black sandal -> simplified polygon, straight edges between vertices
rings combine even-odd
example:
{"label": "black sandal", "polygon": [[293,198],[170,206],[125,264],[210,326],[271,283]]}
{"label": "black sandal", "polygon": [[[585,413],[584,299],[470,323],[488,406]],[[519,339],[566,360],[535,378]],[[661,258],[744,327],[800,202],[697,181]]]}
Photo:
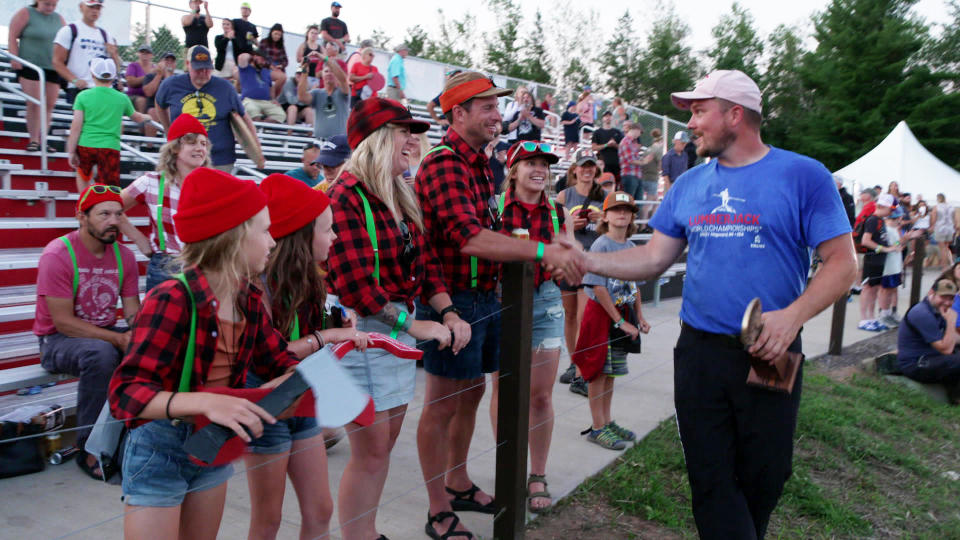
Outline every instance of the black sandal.
{"label": "black sandal", "polygon": [[[469,539],[473,539],[474,535],[467,531],[459,531],[455,530],[460,521],[458,516],[454,512],[446,511],[440,512],[435,515],[431,516],[428,510],[428,521],[424,528],[426,533],[432,540],[447,540],[454,537],[460,537]],[[441,535],[432,527],[434,523],[439,524],[452,516],[453,520],[445,533]]]}
{"label": "black sandal", "polygon": [[476,493],[479,491],[479,487],[474,484],[467,490],[463,491],[454,490],[449,487],[445,487],[447,492],[455,497],[451,502],[451,508],[455,511],[465,511],[478,512],[492,515],[497,513],[496,501],[492,500],[486,505],[480,504],[475,498]]}
{"label": "black sandal", "polygon": [[92,466],[87,463],[87,458],[90,454],[84,451],[79,451],[76,461],[81,471],[91,478],[98,481],[104,481],[103,473],[103,469],[98,461]]}
{"label": "black sandal", "polygon": [[26,152],[34,153],[35,152],[40,152],[41,148],[40,144],[38,142],[32,141],[30,142],[29,142],[25,149]]}

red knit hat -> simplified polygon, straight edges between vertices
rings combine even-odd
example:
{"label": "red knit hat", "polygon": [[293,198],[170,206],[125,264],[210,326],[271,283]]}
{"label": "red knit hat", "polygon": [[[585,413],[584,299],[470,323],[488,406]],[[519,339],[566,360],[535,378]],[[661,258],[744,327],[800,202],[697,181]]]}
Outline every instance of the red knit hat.
{"label": "red knit hat", "polygon": [[167,142],[172,141],[181,137],[189,133],[201,134],[208,137],[208,132],[201,122],[195,117],[188,113],[181,113],[172,123],[169,128],[167,134]]}
{"label": "red knit hat", "polygon": [[124,205],[120,196],[120,188],[117,186],[111,186],[95,183],[87,187],[81,194],[78,199],[77,208],[77,213],[82,212],[102,202],[114,201]]}
{"label": "red knit hat", "polygon": [[183,181],[174,222],[178,237],[185,242],[198,242],[220,234],[238,226],[255,215],[267,205],[266,197],[253,181],[241,180],[227,173],[215,169],[200,167],[189,173]]}
{"label": "red knit hat", "polygon": [[271,221],[270,233],[275,240],[288,235],[300,229],[318,217],[330,204],[330,199],[323,191],[312,189],[303,182],[283,174],[275,173],[270,175],[261,182],[260,188],[266,195]]}
{"label": "red knit hat", "polygon": [[349,115],[347,126],[347,135],[350,148],[355,150],[362,141],[381,127],[389,123],[409,126],[411,133],[416,134],[427,132],[430,125],[413,117],[407,108],[397,101],[375,97],[371,97],[360,102]]}

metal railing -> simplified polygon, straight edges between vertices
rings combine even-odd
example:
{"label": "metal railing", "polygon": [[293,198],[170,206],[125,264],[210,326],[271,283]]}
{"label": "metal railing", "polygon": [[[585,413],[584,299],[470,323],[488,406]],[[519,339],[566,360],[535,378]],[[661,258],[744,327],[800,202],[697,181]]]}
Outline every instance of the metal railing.
{"label": "metal railing", "polygon": [[39,118],[40,126],[40,136],[41,170],[47,170],[47,159],[46,90],[45,86],[46,82],[44,70],[38,66],[18,56],[11,53],[5,49],[0,49],[0,55],[7,57],[38,73],[39,98],[34,98],[19,88],[5,81],[0,82],[0,85],[2,85],[10,91],[37,105],[40,110]]}

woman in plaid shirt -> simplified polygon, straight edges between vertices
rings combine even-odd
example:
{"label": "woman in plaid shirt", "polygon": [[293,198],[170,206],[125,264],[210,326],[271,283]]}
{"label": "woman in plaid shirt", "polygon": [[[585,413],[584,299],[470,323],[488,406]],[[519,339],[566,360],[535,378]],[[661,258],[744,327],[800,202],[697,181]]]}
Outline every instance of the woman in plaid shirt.
{"label": "woman in plaid shirt", "polygon": [[[254,372],[271,387],[279,384],[298,361],[288,350],[280,334],[273,329],[261,299],[261,292],[248,281],[263,272],[273,242],[265,194],[254,184],[213,169],[199,168],[186,176],[174,220],[183,246],[186,285],[179,280],[169,280],[150,290],[134,323],[127,353],[111,379],[108,397],[112,414],[130,427],[123,456],[123,492],[128,511],[123,524],[126,538],[179,538],[215,539],[221,518],[231,465],[205,467],[194,464],[181,447],[194,430],[189,418],[200,415],[231,429],[246,443],[262,434],[264,423],[273,424],[277,420],[256,404],[241,398],[201,391],[213,387],[243,388],[248,371]],[[177,392],[185,366],[189,337],[195,338],[195,353],[189,373],[189,391]],[[191,314],[196,312],[196,332],[190,337]]]}
{"label": "woman in plaid shirt", "polygon": [[[554,415],[552,403],[553,382],[557,374],[560,354],[563,347],[564,327],[564,314],[561,291],[544,268],[539,267],[535,276],[536,289],[533,302],[532,357],[530,411],[530,473],[528,481],[528,507],[531,512],[539,512],[549,508],[552,502],[545,477],[545,469],[552,436]],[[549,145],[540,142],[522,141],[514,144],[507,152],[508,171],[505,191],[492,206],[499,209],[498,230],[505,235],[527,235],[530,240],[550,243],[558,236],[564,237],[571,243],[575,242],[572,227],[565,227],[570,221],[570,213],[566,208],[550,200],[544,191],[550,174],[549,166],[560,161]],[[492,386],[490,415],[496,433],[499,371],[491,376]]]}
{"label": "woman in plaid shirt", "polygon": [[[332,246],[329,260],[330,282],[343,305],[358,311],[358,330],[394,335],[408,345],[417,340],[436,340],[440,347],[462,348],[470,339],[470,327],[451,309],[447,314],[453,330],[437,322],[414,320],[413,299],[422,295],[438,312],[453,305],[442,283],[440,265],[425,241],[422,216],[413,191],[403,180],[402,173],[410,168],[409,154],[420,144],[416,135],[427,130],[429,124],[413,119],[408,110],[396,101],[373,97],[361,102],[348,118],[348,141],[354,152],[343,173],[328,193],[335,207],[334,230],[338,238]],[[347,428],[352,453],[339,485],[338,512],[343,538],[368,540],[379,536],[376,530],[376,511],[389,468],[389,456],[399,434],[407,406],[414,394],[416,363],[379,352],[371,354],[351,351],[340,363],[375,401],[376,421],[365,429]]]}

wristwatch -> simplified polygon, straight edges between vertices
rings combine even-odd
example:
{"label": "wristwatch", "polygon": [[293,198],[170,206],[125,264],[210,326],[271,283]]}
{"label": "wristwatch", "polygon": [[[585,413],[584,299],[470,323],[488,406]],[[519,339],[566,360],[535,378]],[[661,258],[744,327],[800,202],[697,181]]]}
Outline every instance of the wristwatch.
{"label": "wristwatch", "polygon": [[448,306],[441,310],[439,314],[441,319],[447,314],[447,313],[452,312],[456,313],[458,316],[461,314],[460,310],[455,307],[456,306],[452,304]]}

